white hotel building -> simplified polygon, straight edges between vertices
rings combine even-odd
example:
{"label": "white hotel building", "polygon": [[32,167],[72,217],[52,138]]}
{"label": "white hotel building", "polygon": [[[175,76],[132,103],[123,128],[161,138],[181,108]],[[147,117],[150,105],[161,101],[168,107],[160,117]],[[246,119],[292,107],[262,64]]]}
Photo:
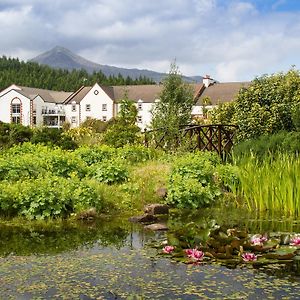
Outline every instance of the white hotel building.
{"label": "white hotel building", "polygon": [[[120,102],[124,97],[125,93],[129,99],[134,101],[138,111],[137,125],[143,130],[149,126],[151,122],[151,111],[159,97],[159,95],[162,90],[162,85],[109,86],[103,86],[96,83],[93,87],[82,87],[74,92],[62,92],[12,85],[0,92],[0,121],[8,123],[19,123],[26,126],[44,126],[56,128],[60,128],[64,122],[69,122],[73,128],[78,126],[88,118],[94,118],[106,121],[117,115],[120,108]],[[201,84],[192,84],[194,92],[195,102],[192,112],[192,116],[202,116],[202,101],[203,97],[209,97],[212,104],[205,107],[211,109],[220,103],[232,101],[242,86],[245,87],[250,83],[217,83],[208,76],[206,76]]]}

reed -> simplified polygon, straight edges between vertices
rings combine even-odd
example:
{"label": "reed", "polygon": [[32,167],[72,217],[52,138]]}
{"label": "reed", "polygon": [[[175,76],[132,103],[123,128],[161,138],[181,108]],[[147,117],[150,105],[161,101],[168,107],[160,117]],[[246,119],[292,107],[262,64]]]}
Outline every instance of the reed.
{"label": "reed", "polygon": [[238,162],[239,170],[239,184],[234,190],[236,196],[241,197],[245,200],[247,207],[251,210],[281,212],[282,214],[287,216],[292,215],[296,216],[299,215],[300,209],[300,157],[296,155],[281,153],[275,156],[270,155],[259,159],[254,156],[245,157]]}

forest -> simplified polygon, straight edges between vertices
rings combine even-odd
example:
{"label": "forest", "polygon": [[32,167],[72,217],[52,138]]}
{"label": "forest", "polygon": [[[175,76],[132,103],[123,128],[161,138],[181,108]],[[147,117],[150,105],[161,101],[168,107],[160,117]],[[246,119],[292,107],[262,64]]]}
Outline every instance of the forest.
{"label": "forest", "polygon": [[90,86],[96,83],[104,85],[129,85],[152,84],[156,84],[153,80],[141,75],[138,79],[133,79],[128,76],[124,78],[120,73],[118,76],[106,76],[100,71],[90,74],[84,70],[74,70],[70,71],[61,69],[54,69],[44,65],[40,65],[34,62],[27,62],[21,61],[17,58],[8,58],[4,56],[0,58],[0,91],[13,84],[37,88],[61,91],[75,91],[83,85]]}

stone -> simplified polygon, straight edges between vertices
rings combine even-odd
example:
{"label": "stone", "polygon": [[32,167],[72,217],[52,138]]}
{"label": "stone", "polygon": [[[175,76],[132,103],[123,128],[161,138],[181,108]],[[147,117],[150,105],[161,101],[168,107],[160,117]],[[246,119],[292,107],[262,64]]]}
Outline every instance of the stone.
{"label": "stone", "polygon": [[129,221],[136,223],[149,223],[157,221],[157,217],[153,216],[155,215],[149,214],[145,214],[141,216],[134,216],[129,218]]}
{"label": "stone", "polygon": [[155,215],[163,214],[167,214],[169,213],[169,209],[168,205],[162,204],[149,204],[151,205],[146,205],[144,208],[144,212],[148,214]]}
{"label": "stone", "polygon": [[97,217],[97,213],[96,208],[92,208],[88,209],[77,214],[76,217],[77,220],[91,220],[96,218]]}
{"label": "stone", "polygon": [[167,188],[161,187],[162,188],[158,188],[156,191],[157,196],[162,199],[165,199],[167,196]]}
{"label": "stone", "polygon": [[144,227],[146,229],[154,231],[159,231],[168,230],[168,227],[164,224],[158,223],[154,223],[156,224],[151,224]]}

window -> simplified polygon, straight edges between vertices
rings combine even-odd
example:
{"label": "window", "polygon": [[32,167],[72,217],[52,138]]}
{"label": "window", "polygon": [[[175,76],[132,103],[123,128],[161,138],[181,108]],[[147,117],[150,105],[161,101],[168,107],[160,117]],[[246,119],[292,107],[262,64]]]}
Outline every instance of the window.
{"label": "window", "polygon": [[107,117],[105,116],[103,116],[102,119],[105,123],[107,121]]}
{"label": "window", "polygon": [[20,116],[13,116],[12,119],[12,123],[20,124]]}
{"label": "window", "polygon": [[76,104],[73,104],[72,102],[72,112],[76,112]]}
{"label": "window", "polygon": [[142,123],[142,116],[138,116],[137,118],[137,122],[140,123]]}
{"label": "window", "polygon": [[12,113],[15,114],[20,114],[20,106],[22,105],[18,104],[12,104]]}
{"label": "window", "polygon": [[141,111],[142,109],[142,103],[138,103],[138,110]]}
{"label": "window", "polygon": [[91,111],[91,105],[90,104],[86,104],[86,111]]}
{"label": "window", "polygon": [[102,104],[102,111],[107,111],[107,104]]}
{"label": "window", "polygon": [[76,117],[74,116],[72,116],[71,121],[72,123],[76,123]]}
{"label": "window", "polygon": [[94,92],[95,95],[98,95],[99,93],[98,89],[97,91],[96,89]]}

